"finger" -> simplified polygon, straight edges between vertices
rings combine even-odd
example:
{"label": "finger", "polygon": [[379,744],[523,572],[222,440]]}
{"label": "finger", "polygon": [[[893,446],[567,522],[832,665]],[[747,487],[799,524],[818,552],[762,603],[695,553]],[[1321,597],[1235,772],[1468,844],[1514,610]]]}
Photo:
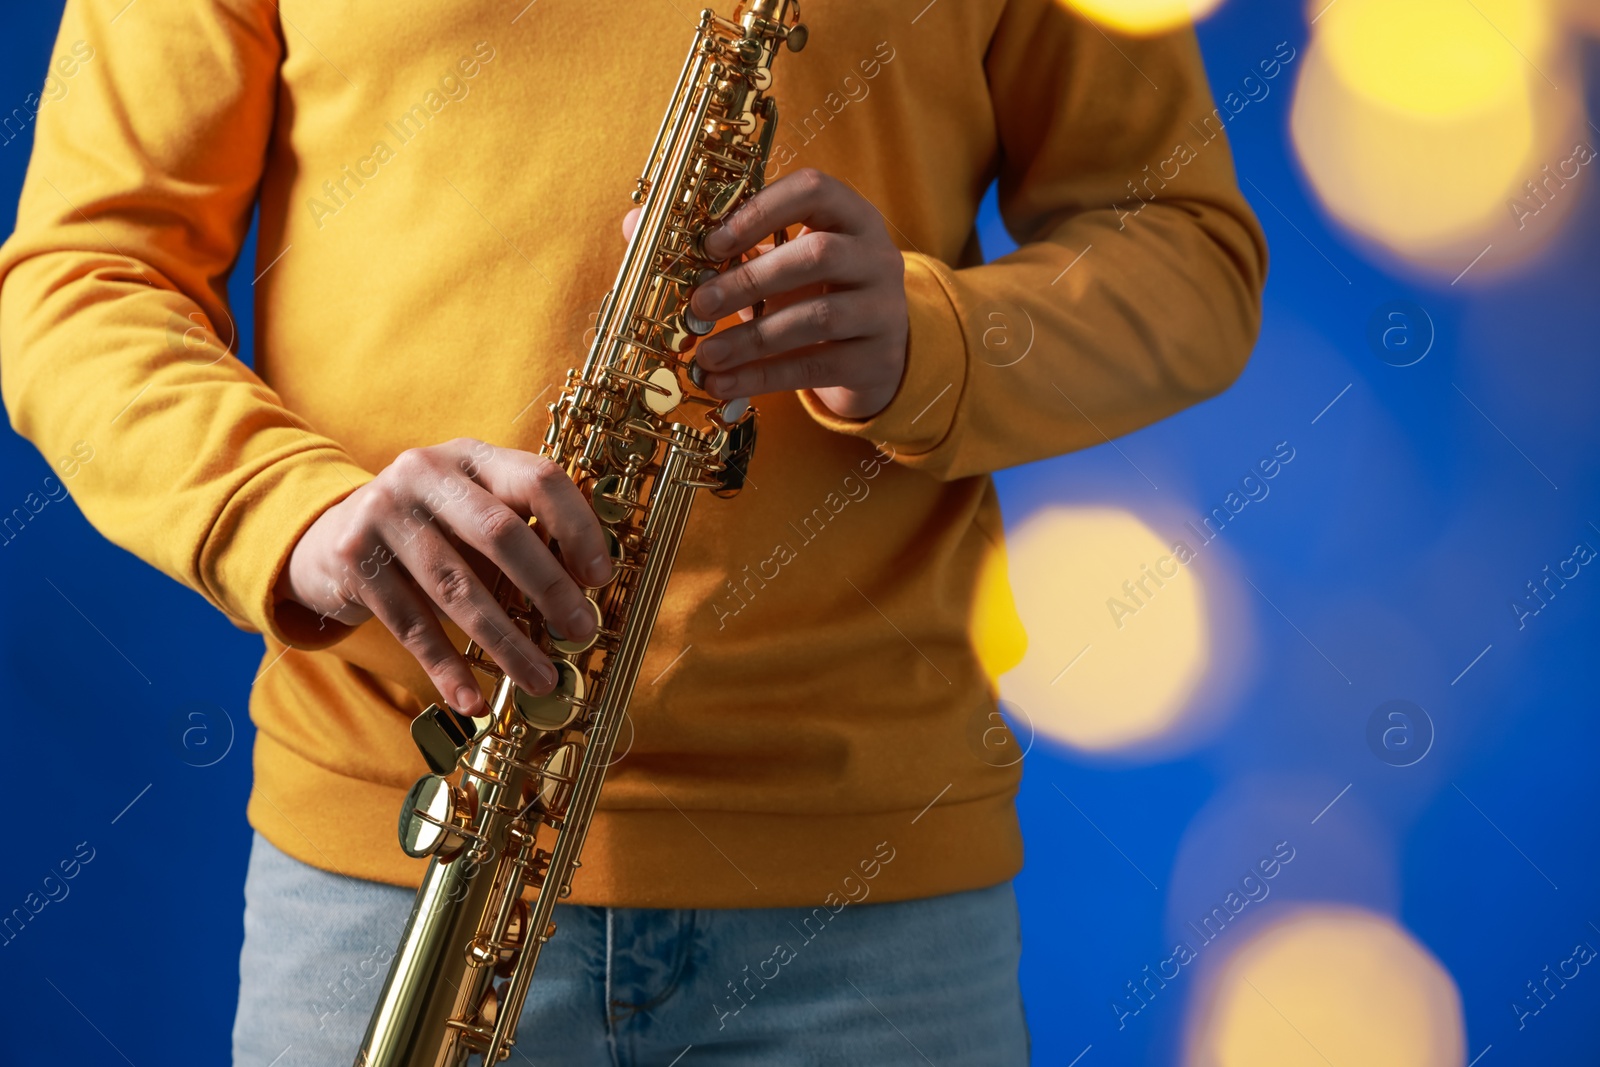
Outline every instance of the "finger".
{"label": "finger", "polygon": [[436,528],[429,526],[408,542],[395,546],[397,557],[425,595],[435,604],[525,691],[540,694],[550,691],[558,680],[552,665],[524,631],[514,623],[461,556]]}
{"label": "finger", "polygon": [[637,227],[638,221],[642,213],[642,208],[633,208],[622,219],[622,231],[625,240],[630,240]]}
{"label": "finger", "polygon": [[484,585],[492,590],[496,588],[497,583],[507,577],[502,569],[489,557],[451,531],[445,530],[446,535],[450,540],[453,547],[458,551],[474,573]]}
{"label": "finger", "polygon": [[[493,448],[475,472],[477,484],[521,515],[537,516],[554,540],[559,541],[566,571],[587,584],[598,587],[611,579],[612,562],[602,527],[588,499],[560,466],[547,457],[512,449]],[[521,532],[507,529],[506,533],[521,538]],[[530,529],[527,533],[536,543],[539,539]],[[534,589],[525,589],[532,596]]]}
{"label": "finger", "polygon": [[784,354],[805,347],[831,341],[843,341],[869,334],[877,305],[865,293],[847,292],[816,296],[768,313],[709,337],[699,347],[695,359],[704,371],[727,371],[756,360]]}
{"label": "finger", "polygon": [[786,355],[759,360],[732,370],[705,375],[706,390],[718,398],[751,397],[767,393],[835,386],[850,387],[867,383],[862,371],[874,343],[863,339],[817,345]]}
{"label": "finger", "polygon": [[363,603],[419,663],[445,701],[452,709],[469,716],[484,714],[484,702],[471,669],[444,630],[427,599],[406,575],[395,570],[380,582],[369,583],[363,590]]}
{"label": "finger", "polygon": [[881,225],[872,206],[841,182],[813,169],[806,168],[784,177],[763,189],[737,210],[717,229],[705,238],[704,247],[715,259],[729,259],[746,251],[771,234],[795,224],[805,224],[814,229],[866,235],[873,224]]}
{"label": "finger", "polygon": [[875,266],[873,253],[857,237],[825,231],[811,231],[764,254],[731,268],[696,288],[691,298],[691,308],[700,317],[714,321],[763,300],[807,286],[821,284],[853,286],[871,281],[881,273]]}
{"label": "finger", "polygon": [[[393,464],[399,480],[422,505],[410,508],[412,517],[420,512],[429,523],[438,518],[443,532],[480,551],[527,594],[546,617],[562,621],[577,618],[581,611],[587,627],[569,632],[586,638],[593,630],[593,617],[577,581],[601,585],[611,576],[610,558],[591,507],[561,469],[548,459],[463,437],[437,447],[406,451]],[[568,556],[582,565],[561,564],[524,520],[532,514],[546,520],[557,536],[570,532],[574,549]],[[409,539],[409,533],[390,527],[389,540]]]}
{"label": "finger", "polygon": [[[441,516],[449,531],[466,548],[486,558],[531,599],[539,612],[565,634],[584,639],[596,629],[593,610],[578,583],[528,523],[500,497],[475,484],[459,500],[446,505]],[[543,516],[551,511],[535,504],[534,513]],[[599,571],[592,562],[586,568],[591,572]],[[475,577],[482,573],[472,567]],[[592,583],[603,584],[604,577]]]}

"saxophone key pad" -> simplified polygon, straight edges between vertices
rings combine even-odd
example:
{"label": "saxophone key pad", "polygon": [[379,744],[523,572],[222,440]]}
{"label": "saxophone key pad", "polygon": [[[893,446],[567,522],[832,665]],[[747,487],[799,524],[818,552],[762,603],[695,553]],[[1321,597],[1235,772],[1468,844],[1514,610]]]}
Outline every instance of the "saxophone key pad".
{"label": "saxophone key pad", "polygon": [[657,388],[644,390],[644,403],[653,413],[664,416],[678,407],[683,397],[683,390],[676,373],[670,368],[664,366],[657,368],[647,376],[647,381]]}
{"label": "saxophone key pad", "polygon": [[706,335],[712,332],[716,326],[716,320],[709,320],[700,318],[686,304],[678,316],[683,327],[688,333],[697,337]]}
{"label": "saxophone key pad", "polygon": [[[684,329],[696,337],[707,335],[713,331],[717,324],[716,320],[703,319],[694,313],[689,306],[687,293],[685,301],[678,314],[678,320]],[[718,277],[720,272],[710,267],[700,270],[694,279],[693,286],[697,288]],[[704,239],[697,237],[697,247],[701,247],[698,242]]]}
{"label": "saxophone key pad", "polygon": [[606,475],[595,480],[591,494],[591,499],[597,516],[603,523],[612,524],[621,522],[628,518],[632,509],[627,505],[607,498],[617,495],[621,487],[621,478],[617,475]]}
{"label": "saxophone key pad", "polygon": [[409,791],[402,807],[398,828],[402,850],[412,858],[425,858],[438,850],[450,835],[447,827],[456,821],[456,798],[448,781],[440,775],[426,775],[418,780]]}
{"label": "saxophone key pad", "polygon": [[549,693],[541,696],[527,693],[519,688],[515,690],[514,701],[517,710],[527,724],[540,731],[551,732],[565,728],[576,718],[580,709],[576,701],[583,700],[585,689],[583,678],[571,662],[559,657],[552,660],[558,679],[555,688]]}
{"label": "saxophone key pad", "polygon": [[540,807],[548,814],[559,817],[564,813],[571,794],[582,752],[582,745],[576,742],[566,742],[555,748],[545,760],[537,799]]}

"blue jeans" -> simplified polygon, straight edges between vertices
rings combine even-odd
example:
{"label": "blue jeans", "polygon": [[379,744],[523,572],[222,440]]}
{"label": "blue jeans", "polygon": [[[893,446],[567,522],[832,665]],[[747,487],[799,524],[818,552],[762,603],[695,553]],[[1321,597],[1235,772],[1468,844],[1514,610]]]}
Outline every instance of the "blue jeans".
{"label": "blue jeans", "polygon": [[[545,948],[520,1021],[514,1062],[551,1067],[700,1067],[707,1065],[933,1064],[939,1067],[1016,1067],[1028,1063],[1028,1040],[1018,982],[1019,926],[1011,885],[905,902],[849,904],[836,913],[802,908],[673,910],[557,906],[558,932]],[[248,868],[240,1001],[233,1034],[235,1067],[350,1067],[414,898],[412,891],[332,874],[291,859],[257,834]]]}

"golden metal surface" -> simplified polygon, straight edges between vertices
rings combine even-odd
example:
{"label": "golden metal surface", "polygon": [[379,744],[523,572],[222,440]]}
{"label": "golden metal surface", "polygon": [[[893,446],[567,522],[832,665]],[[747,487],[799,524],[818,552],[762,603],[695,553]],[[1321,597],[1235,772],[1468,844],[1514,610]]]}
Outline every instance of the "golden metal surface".
{"label": "golden metal surface", "polygon": [[649,409],[657,415],[668,415],[682,402],[683,392],[676,370],[662,365],[651,372],[647,380],[660,391],[646,394],[645,402]]}
{"label": "golden metal surface", "polygon": [[588,638],[571,639],[561,636],[559,631],[546,621],[545,630],[553,649],[569,656],[588,651],[598,643],[600,636],[598,629],[603,626],[605,620],[602,610],[593,598],[588,598],[586,602],[589,609],[591,609],[597,631]]}
{"label": "golden metal surface", "polygon": [[701,238],[761,187],[777,121],[770,67],[781,44],[797,52],[805,39],[797,0],[744,0],[729,20],[705,10],[633,198],[643,207],[612,289],[603,302],[584,366],[569,373],[541,450],[562,465],[591,501],[606,527],[616,572],[608,584],[588,591],[600,626],[593,641],[554,638],[520,594],[502,579],[498,591],[511,617],[558,663],[558,688],[544,698],[521,693],[482,650],[468,643],[467,661],[495,682],[490,714],[475,720],[432,706],[413,723],[413,735],[434,773],[414,785],[400,815],[400,838],[408,855],[429,857],[414,906],[355,1062],[358,1067],[459,1067],[472,1059],[487,1065],[508,1060],[541,947],[555,932],[554,906],[569,890],[697,489],[725,498],[739,491],[754,443],[756,411],[745,400],[724,402],[704,394],[688,359],[696,338],[715,327],[687,311],[692,288],[730,266],[705,254]]}
{"label": "golden metal surface", "polygon": [[543,696],[535,696],[516,689],[514,700],[518,710],[527,724],[537,730],[548,732],[560,730],[568,726],[579,713],[586,694],[586,684],[582,675],[567,658],[558,657],[552,660],[557,670],[558,680],[555,690]]}

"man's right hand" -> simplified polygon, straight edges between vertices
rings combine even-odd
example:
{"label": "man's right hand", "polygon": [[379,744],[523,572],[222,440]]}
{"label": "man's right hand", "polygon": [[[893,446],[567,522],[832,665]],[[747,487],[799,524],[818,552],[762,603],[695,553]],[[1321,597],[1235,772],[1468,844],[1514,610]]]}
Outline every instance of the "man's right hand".
{"label": "man's right hand", "polygon": [[[583,640],[595,631],[594,619],[580,586],[604,585],[613,572],[606,541],[590,504],[561,467],[547,458],[465,438],[404,452],[372,480],[319,517],[295,546],[277,585],[278,599],[295,603],[324,618],[355,626],[375,615],[416,658],[452,709],[472,716],[484,713],[484,702],[470,667],[444,631],[437,614],[449,617],[525,691],[541,695],[553,689],[557,678],[550,661],[502,609],[468,558],[479,557],[505,575],[563,635]],[[526,520],[533,516],[561,548],[559,561]]]}

